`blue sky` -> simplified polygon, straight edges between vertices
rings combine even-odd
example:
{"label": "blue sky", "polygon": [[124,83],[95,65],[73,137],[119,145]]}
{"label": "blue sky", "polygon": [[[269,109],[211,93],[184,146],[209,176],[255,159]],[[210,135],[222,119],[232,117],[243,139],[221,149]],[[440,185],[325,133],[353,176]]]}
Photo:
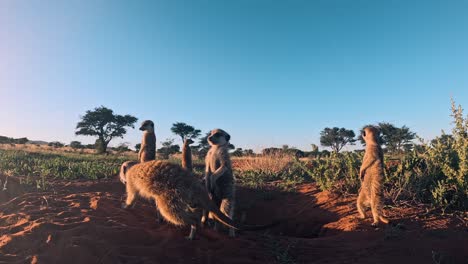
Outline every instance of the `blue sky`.
{"label": "blue sky", "polygon": [[[173,122],[186,122],[206,132],[219,126],[231,133],[233,143],[238,147],[258,149],[286,144],[309,151],[311,143],[319,144],[319,133],[325,127],[337,126],[357,130],[364,125],[384,121],[407,126],[428,140],[439,134],[441,129],[450,130],[450,96],[467,108],[468,101],[468,1],[352,1],[348,0],[300,1],[249,0],[227,1],[73,1],[7,0],[0,3],[0,135],[46,140],[94,142],[94,138],[74,136],[75,126],[85,111],[101,105],[111,108],[117,113],[135,115],[139,120],[150,119],[155,121],[158,141],[176,137],[169,132]],[[129,142],[132,146],[140,141],[140,131],[131,129],[124,139],[117,139],[111,143]]]}

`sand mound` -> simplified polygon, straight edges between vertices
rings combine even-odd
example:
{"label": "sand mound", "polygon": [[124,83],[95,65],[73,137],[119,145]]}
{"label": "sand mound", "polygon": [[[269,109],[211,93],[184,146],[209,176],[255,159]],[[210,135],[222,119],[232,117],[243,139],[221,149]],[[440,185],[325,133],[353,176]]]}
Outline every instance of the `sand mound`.
{"label": "sand mound", "polygon": [[291,259],[301,263],[404,263],[432,263],[433,255],[459,264],[468,259],[467,247],[468,243],[467,229],[462,220],[456,217],[443,218],[431,215],[418,218],[423,212],[416,209],[397,209],[389,216],[400,224],[394,227],[384,227],[377,230],[370,227],[370,219],[364,222],[355,219],[354,198],[334,197],[318,191],[313,184],[303,185],[298,194],[284,193],[264,193],[260,195],[257,190],[240,189],[238,215],[245,215],[245,222],[249,224],[264,224],[276,219],[293,216],[289,221],[284,222],[270,230],[254,232],[241,232],[236,239],[229,238],[226,233],[219,233],[207,228],[200,231],[196,241],[188,241],[184,238],[188,233],[188,228],[179,228],[155,221],[155,211],[152,203],[139,199],[135,208],[128,210],[121,209],[124,193],[124,187],[117,181],[95,182],[88,181],[70,183],[58,182],[53,184],[48,192],[24,191],[19,186],[16,191],[12,186],[12,192],[1,196],[0,205],[0,263],[222,263],[288,263]]}

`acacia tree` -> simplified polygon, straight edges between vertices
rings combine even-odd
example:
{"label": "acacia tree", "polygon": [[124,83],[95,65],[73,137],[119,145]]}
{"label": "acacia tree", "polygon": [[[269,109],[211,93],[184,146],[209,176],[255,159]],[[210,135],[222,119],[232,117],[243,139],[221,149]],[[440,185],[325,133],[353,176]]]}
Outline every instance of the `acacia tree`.
{"label": "acacia tree", "polygon": [[411,142],[416,136],[415,132],[411,132],[409,128],[405,126],[399,128],[389,123],[381,122],[379,124],[379,128],[382,134],[382,143],[387,147],[388,151],[393,152],[401,152],[405,149],[411,148]]}
{"label": "acacia tree", "polygon": [[175,123],[174,123],[171,129],[172,132],[177,135],[181,137],[183,143],[186,139],[194,139],[200,136],[202,130],[196,129],[194,127],[182,122],[177,122]]}
{"label": "acacia tree", "polygon": [[354,140],[355,134],[353,130],[348,130],[344,128],[340,128],[336,127],[330,128],[326,127],[321,133],[320,142],[322,146],[330,147],[333,151],[338,153],[344,146],[348,144],[353,145],[356,140],[355,138]]}
{"label": "acacia tree", "polygon": [[97,136],[96,147],[98,153],[106,153],[108,144],[114,137],[122,137],[127,132],[126,127],[134,128],[134,124],[137,120],[136,117],[129,115],[115,115],[111,109],[102,106],[94,109],[86,111],[86,113],[77,124],[75,133],[76,135]]}
{"label": "acacia tree", "polygon": [[80,141],[71,141],[69,145],[71,148],[76,149],[80,149],[84,148],[84,147]]}

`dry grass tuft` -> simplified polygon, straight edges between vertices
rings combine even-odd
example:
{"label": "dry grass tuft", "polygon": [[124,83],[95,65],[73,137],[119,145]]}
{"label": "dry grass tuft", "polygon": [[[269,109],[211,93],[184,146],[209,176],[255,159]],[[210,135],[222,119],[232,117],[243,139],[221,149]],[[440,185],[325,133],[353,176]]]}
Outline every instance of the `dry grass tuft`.
{"label": "dry grass tuft", "polygon": [[259,171],[266,174],[277,174],[283,171],[288,168],[293,161],[292,155],[287,155],[280,153],[277,154],[274,154],[261,156],[249,157],[236,157],[232,158],[233,168],[241,172],[250,171]]}

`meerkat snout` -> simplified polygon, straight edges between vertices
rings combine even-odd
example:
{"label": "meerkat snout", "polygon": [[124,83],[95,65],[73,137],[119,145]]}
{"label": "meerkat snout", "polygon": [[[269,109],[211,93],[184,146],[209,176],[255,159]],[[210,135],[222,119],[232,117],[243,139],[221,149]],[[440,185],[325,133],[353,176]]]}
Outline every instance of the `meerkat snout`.
{"label": "meerkat snout", "polygon": [[224,145],[228,143],[230,139],[230,135],[228,133],[221,129],[216,129],[212,130],[210,135],[207,139],[209,144],[212,145]]}
{"label": "meerkat snout", "polygon": [[146,120],[140,125],[142,126],[138,129],[142,131],[154,132],[154,123],[150,120]]}
{"label": "meerkat snout", "polygon": [[379,141],[378,137],[379,133],[379,132],[378,128],[370,126],[363,129],[361,136],[362,134],[362,137],[366,143],[367,144],[378,143]]}
{"label": "meerkat snout", "polygon": [[129,168],[130,169],[133,165],[137,164],[137,162],[131,161],[126,161],[128,162],[124,162],[121,166],[119,174],[120,181],[124,184],[126,184],[126,174]]}

